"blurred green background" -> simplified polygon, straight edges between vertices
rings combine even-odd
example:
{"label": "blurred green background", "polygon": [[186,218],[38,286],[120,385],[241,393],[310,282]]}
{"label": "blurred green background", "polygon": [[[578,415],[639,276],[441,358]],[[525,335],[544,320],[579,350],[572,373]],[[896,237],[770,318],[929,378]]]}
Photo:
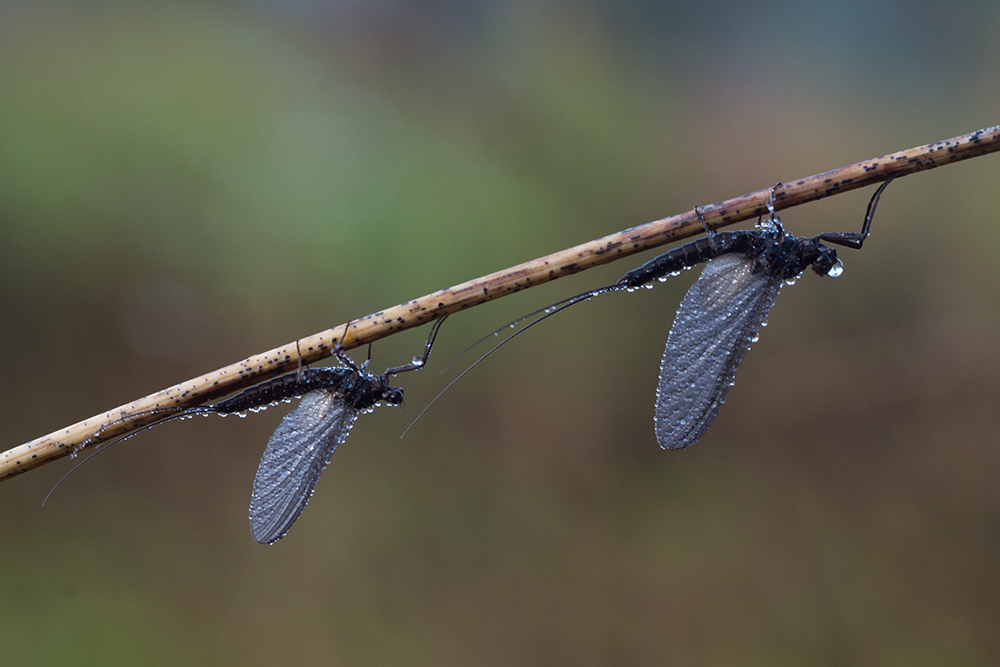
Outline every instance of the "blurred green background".
{"label": "blurred green background", "polygon": [[[408,404],[360,418],[289,537],[269,548],[253,543],[246,518],[252,474],[284,407],[242,420],[207,419],[161,426],[111,450],[71,477],[43,510],[40,501],[71,464],[66,459],[0,484],[0,644],[10,665],[260,664],[551,665],[997,664],[1000,659],[1000,413],[998,155],[903,178],[887,190],[864,252],[842,251],[846,272],[836,280],[808,275],[782,295],[713,429],[688,452],[662,452],[654,439],[651,419],[658,363],[674,312],[693,272],[648,291],[603,297],[560,315],[494,355],[435,405],[402,441],[401,431],[454,375],[437,371],[471,341],[518,315],[617,277],[654,254],[628,259],[462,313],[447,322],[428,370],[401,377]],[[417,296],[618,230],[762,187],[1000,123],[1000,6],[996,3],[773,3],[533,2],[213,2],[209,3],[0,3],[0,417],[7,449],[174,383]],[[795,234],[859,230],[869,188],[784,213]],[[423,345],[423,328],[375,344],[373,367],[404,363]]]}

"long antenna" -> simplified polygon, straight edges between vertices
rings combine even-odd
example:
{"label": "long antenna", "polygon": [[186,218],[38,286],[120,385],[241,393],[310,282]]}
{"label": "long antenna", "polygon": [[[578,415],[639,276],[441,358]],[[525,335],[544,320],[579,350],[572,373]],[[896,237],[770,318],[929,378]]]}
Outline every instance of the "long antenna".
{"label": "long antenna", "polygon": [[465,350],[449,363],[450,367],[458,358],[488,338],[529,318],[539,313],[545,313],[513,333],[495,345],[472,364],[453,380],[433,399],[424,408],[404,431],[400,437],[402,438],[445,392],[488,357],[513,339],[540,322],[565,309],[599,295],[624,288],[618,282],[573,296],[541,309],[535,311],[501,327],[494,332],[484,337]]}

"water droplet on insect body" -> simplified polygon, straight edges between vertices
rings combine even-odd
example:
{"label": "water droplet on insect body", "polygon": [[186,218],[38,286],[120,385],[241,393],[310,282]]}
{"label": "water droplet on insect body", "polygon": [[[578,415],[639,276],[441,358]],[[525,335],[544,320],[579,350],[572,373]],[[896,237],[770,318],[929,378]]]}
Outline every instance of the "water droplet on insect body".
{"label": "water droplet on insect body", "polygon": [[843,266],[839,263],[830,268],[827,274],[827,276],[834,278],[839,277],[843,272]]}

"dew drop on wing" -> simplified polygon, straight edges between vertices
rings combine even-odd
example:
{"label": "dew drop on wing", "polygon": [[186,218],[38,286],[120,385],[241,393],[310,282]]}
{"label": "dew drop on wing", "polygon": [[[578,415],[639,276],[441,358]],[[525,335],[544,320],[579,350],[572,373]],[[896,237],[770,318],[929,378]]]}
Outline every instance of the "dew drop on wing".
{"label": "dew drop on wing", "polygon": [[657,439],[663,449],[683,449],[696,442],[711,425],[718,413],[741,361],[748,348],[747,340],[757,334],[783,282],[781,278],[768,276],[764,271],[754,272],[754,260],[742,254],[723,254],[707,263],[701,275],[687,293],[678,310],[663,355],[654,416]]}
{"label": "dew drop on wing", "polygon": [[358,413],[346,405],[341,394],[331,389],[318,389],[303,396],[298,407],[286,416],[271,437],[260,463],[254,482],[250,510],[251,531],[255,541],[264,544],[274,543],[284,535],[302,512],[313,492],[322,472],[328,464],[335,449],[347,436]]}

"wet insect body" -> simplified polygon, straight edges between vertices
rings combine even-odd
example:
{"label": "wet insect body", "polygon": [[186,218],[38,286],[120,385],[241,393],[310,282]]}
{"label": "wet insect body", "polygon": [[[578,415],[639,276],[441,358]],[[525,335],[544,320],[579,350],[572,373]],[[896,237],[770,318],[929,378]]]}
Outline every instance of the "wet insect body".
{"label": "wet insect body", "polygon": [[835,250],[823,242],[860,249],[869,232],[876,205],[891,178],[879,187],[870,201],[861,233],[825,233],[810,237],[796,237],[785,232],[769,201],[770,217],[760,222],[755,230],[717,232],[673,249],[624,275],[618,282],[574,296],[517,320],[544,313],[493,348],[487,355],[530,327],[564,309],[604,293],[638,288],[707,262],[701,276],[688,291],[677,312],[661,362],[654,416],[656,438],[664,449],[683,449],[697,442],[716,418],[742,359],[767,316],[783,283],[791,283],[810,266],[816,274],[835,277],[843,271]]}
{"label": "wet insect body", "polygon": [[[204,414],[243,414],[298,397],[302,400],[296,409],[286,415],[269,440],[255,476],[250,507],[251,532],[257,543],[270,544],[283,537],[302,512],[337,447],[345,440],[359,413],[370,411],[381,402],[395,407],[403,402],[403,388],[390,385],[389,376],[421,368],[426,363],[435,338],[444,318],[440,318],[432,327],[422,355],[405,365],[389,368],[381,375],[367,371],[367,361],[360,367],[338,348],[334,351],[344,366],[300,369],[254,386],[218,403],[179,410],[167,409],[149,411],[145,414],[169,413],[140,430],[168,421]],[[101,451],[121,439],[103,447]]]}
{"label": "wet insect body", "polygon": [[381,401],[394,406],[403,403],[403,388],[390,386],[389,375],[421,367],[422,361],[418,366],[390,369],[379,376],[357,366],[309,369],[283,376],[252,388],[217,405],[220,413],[240,412],[297,396],[302,396],[299,406],[284,418],[269,440],[254,479],[250,508],[251,533],[258,543],[269,544],[283,537],[304,509],[323,471],[329,463],[336,448],[345,440],[359,413],[370,411]]}
{"label": "wet insect body", "polygon": [[771,308],[782,285],[794,279],[810,266],[819,276],[839,271],[835,250],[821,243],[819,238],[794,237],[784,232],[775,217],[757,230],[719,233],[687,245],[696,246],[674,258],[662,256],[626,275],[622,281],[628,288],[642,285],[690,265],[686,262],[697,259],[696,264],[708,260],[700,277],[687,293],[677,312],[661,363],[654,417],[656,437],[662,448],[683,449],[698,441],[717,416],[741,361]]}

